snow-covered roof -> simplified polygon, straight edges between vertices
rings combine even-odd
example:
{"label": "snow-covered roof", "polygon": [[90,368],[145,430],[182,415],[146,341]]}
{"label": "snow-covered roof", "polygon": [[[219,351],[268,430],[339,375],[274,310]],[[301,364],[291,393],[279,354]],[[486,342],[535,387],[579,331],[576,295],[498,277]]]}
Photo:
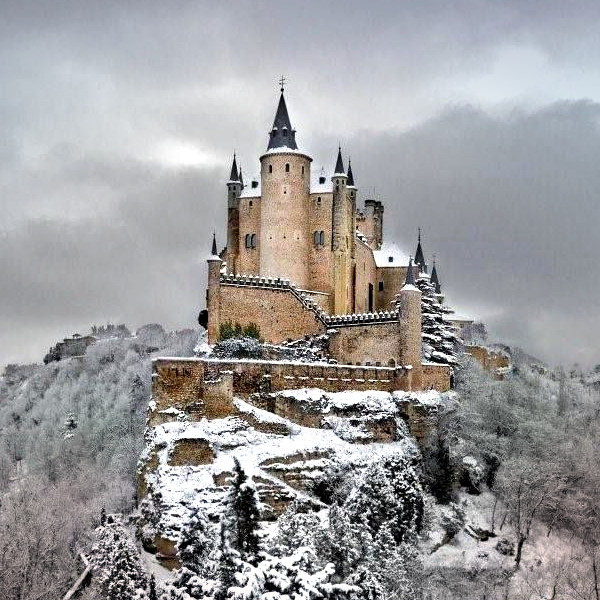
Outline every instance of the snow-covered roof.
{"label": "snow-covered roof", "polygon": [[374,250],[373,253],[376,265],[378,268],[385,267],[407,267],[409,262],[409,256],[395,245],[383,245],[380,250]]}
{"label": "snow-covered roof", "polygon": [[263,155],[286,154],[297,154],[305,156],[310,158],[310,155],[306,152],[300,149],[296,149],[286,146],[281,146],[269,149]]}
{"label": "snow-covered roof", "polygon": [[[331,176],[324,171],[324,169],[311,169],[310,194],[319,193],[333,193],[333,183],[331,180]],[[320,177],[325,179],[324,183],[319,183]]]}
{"label": "snow-covered roof", "polygon": [[[253,198],[261,196],[261,182],[260,177],[253,177],[248,180],[248,183],[244,187],[239,197],[242,198]],[[255,181],[259,184],[256,187],[252,188],[252,182]]]}

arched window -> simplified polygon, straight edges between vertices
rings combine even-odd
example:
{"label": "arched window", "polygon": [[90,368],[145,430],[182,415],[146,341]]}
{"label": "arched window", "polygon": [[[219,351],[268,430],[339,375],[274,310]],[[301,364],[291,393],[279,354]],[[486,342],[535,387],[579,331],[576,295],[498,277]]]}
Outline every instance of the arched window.
{"label": "arched window", "polygon": [[273,164],[269,164],[269,173],[272,173],[273,172],[272,165]]}
{"label": "arched window", "polygon": [[396,362],[394,358],[390,358],[387,364],[388,364],[388,367],[392,367],[395,368],[396,366]]}
{"label": "arched window", "polygon": [[285,167],[285,171],[288,172],[290,171],[290,167],[289,163],[286,163]]}
{"label": "arched window", "polygon": [[317,201],[316,202],[317,206],[320,206],[322,201],[321,197],[319,197],[321,196],[317,197]]}
{"label": "arched window", "polygon": [[252,234],[251,236],[250,245],[251,243],[251,248],[254,249],[256,248],[256,234]]}
{"label": "arched window", "polygon": [[325,242],[325,236],[324,231],[320,231],[319,238],[319,242],[321,246],[324,246]]}
{"label": "arched window", "polygon": [[324,246],[325,242],[325,236],[324,231],[315,231],[313,234],[313,241],[315,246]]}
{"label": "arched window", "polygon": [[246,249],[251,248],[251,236],[250,234],[246,234],[245,239],[245,247],[248,248]]}

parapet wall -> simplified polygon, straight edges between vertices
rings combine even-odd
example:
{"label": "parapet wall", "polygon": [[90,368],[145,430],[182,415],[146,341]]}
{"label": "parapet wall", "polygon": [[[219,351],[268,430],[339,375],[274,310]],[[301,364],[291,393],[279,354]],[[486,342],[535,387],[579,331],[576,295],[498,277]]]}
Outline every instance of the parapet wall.
{"label": "parapet wall", "polygon": [[[412,391],[412,369],[400,367],[359,366],[253,360],[237,360],[160,358],[153,361],[152,395],[154,403],[151,419],[152,426],[163,421],[163,416],[180,409],[191,415],[193,419],[208,418],[220,418],[233,412],[233,396],[245,398],[257,393],[268,393],[301,388],[318,388],[332,393],[349,390],[363,391],[374,390],[392,392],[397,390]],[[426,365],[423,378],[428,384],[426,388],[447,391],[450,387],[450,369],[443,365]]]}

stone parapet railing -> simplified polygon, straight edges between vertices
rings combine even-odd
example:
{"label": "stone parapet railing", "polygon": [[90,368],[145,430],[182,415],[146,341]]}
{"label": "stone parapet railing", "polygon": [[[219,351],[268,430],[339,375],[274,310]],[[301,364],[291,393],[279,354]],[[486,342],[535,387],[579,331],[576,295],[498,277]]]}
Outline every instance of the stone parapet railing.
{"label": "stone parapet railing", "polygon": [[337,315],[325,316],[325,322],[328,327],[339,327],[356,325],[382,323],[386,323],[398,321],[399,318],[398,311],[379,311],[381,312]]}

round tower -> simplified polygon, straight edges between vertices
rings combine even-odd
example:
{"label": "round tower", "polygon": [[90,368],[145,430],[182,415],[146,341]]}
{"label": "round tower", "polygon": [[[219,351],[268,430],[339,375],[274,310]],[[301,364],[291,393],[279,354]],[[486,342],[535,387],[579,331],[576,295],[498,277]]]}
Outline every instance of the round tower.
{"label": "round tower", "polygon": [[411,366],[410,381],[410,390],[422,390],[422,309],[421,305],[422,295],[415,283],[413,263],[410,258],[405,283],[397,296],[397,306],[399,314],[399,353],[401,366]]}
{"label": "round tower", "polygon": [[214,233],[213,236],[211,254],[207,260],[208,266],[208,284],[206,292],[206,302],[208,314],[207,335],[209,344],[214,344],[218,341],[220,324],[220,273],[222,265],[222,261],[217,252],[216,237]]}
{"label": "round tower", "polygon": [[298,150],[295,139],[295,131],[291,125],[282,89],[280,100],[272,129],[270,133],[267,151],[260,159],[261,165],[260,263],[260,275],[264,277],[279,277],[288,279],[298,287],[307,288],[309,284],[309,257],[310,243],[309,220],[310,168],[312,158]]}

